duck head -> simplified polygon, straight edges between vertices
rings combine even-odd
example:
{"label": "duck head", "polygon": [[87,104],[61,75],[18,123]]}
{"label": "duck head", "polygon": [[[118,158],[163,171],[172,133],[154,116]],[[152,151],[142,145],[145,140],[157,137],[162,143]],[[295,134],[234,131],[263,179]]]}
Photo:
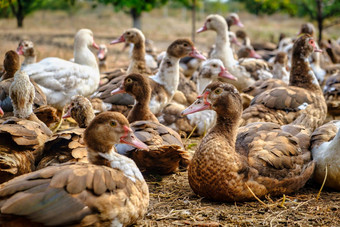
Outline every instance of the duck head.
{"label": "duck head", "polygon": [[322,52],[322,50],[318,49],[314,40],[310,35],[306,34],[303,34],[305,35],[301,35],[294,43],[293,48],[293,58],[302,58],[306,59],[307,58],[314,52]]}
{"label": "duck head", "polygon": [[91,46],[97,49],[99,49],[99,46],[95,43],[93,33],[91,30],[87,29],[81,29],[76,33],[75,38],[74,45],[75,47],[82,46]]}
{"label": "duck head", "polygon": [[217,79],[218,76],[224,78],[230,79],[233,80],[237,80],[237,78],[228,72],[225,68],[222,61],[219,59],[209,59],[205,61],[204,61],[202,65],[202,68],[199,73],[199,78],[208,78],[213,79],[211,80]]}
{"label": "duck head", "polygon": [[141,98],[146,98],[151,96],[151,90],[149,82],[147,78],[140,74],[133,73],[124,78],[124,80],[121,85],[121,86],[111,92],[112,96],[114,94],[124,93],[125,92],[133,96],[138,100]]}
{"label": "duck head", "polygon": [[17,54],[25,56],[34,56],[34,45],[32,41],[28,40],[21,40],[18,45],[17,50],[16,49]]}
{"label": "duck head", "polygon": [[139,29],[135,28],[131,28],[129,29],[128,29],[118,38],[110,42],[111,45],[124,42],[127,43],[137,44],[138,43],[144,43],[145,41],[145,37],[143,33]]}
{"label": "duck head", "polygon": [[4,68],[7,74],[11,76],[7,77],[8,78],[13,77],[16,72],[20,69],[20,60],[19,56],[15,51],[11,50],[6,52],[5,57],[3,62]]}
{"label": "duck head", "polygon": [[229,27],[233,25],[239,26],[240,27],[244,27],[244,26],[240,19],[238,14],[236,13],[232,13],[226,18],[227,24],[228,22]]}
{"label": "duck head", "polygon": [[202,60],[206,60],[206,59],[203,55],[198,52],[194,45],[192,41],[188,39],[178,39],[171,43],[167,50],[167,54],[168,54],[177,58],[181,58],[187,56],[189,56],[197,58]]}
{"label": "duck head", "polygon": [[86,128],[93,119],[95,116],[93,108],[91,103],[88,99],[83,96],[77,95],[79,96],[72,96],[70,104],[67,106],[66,113],[61,117],[65,118],[72,117],[78,124],[80,128]]}
{"label": "duck head", "polygon": [[197,99],[194,103],[184,110],[180,114],[185,115],[197,112],[208,109],[214,110],[219,116],[223,116],[231,118],[234,117],[240,118],[240,112],[241,114],[243,109],[241,97],[238,91],[234,86],[230,84],[217,81],[212,83],[207,86],[203,92]]}
{"label": "duck head", "polygon": [[201,28],[197,30],[197,33],[200,33],[209,30],[213,30],[217,32],[226,30],[227,25],[228,26],[224,18],[221,16],[217,14],[212,14],[207,17],[204,24]]}
{"label": "duck head", "polygon": [[100,44],[99,47],[97,54],[98,59],[101,61],[105,60],[107,56],[108,50],[106,45],[104,44]]}
{"label": "duck head", "polygon": [[115,144],[120,143],[124,143],[135,147],[139,149],[148,150],[148,147],[135,136],[132,130],[129,126],[129,123],[125,116],[118,112],[113,112],[109,111],[100,114],[95,117],[86,129],[84,133],[84,143],[88,146],[89,150],[102,152],[103,153],[109,153]]}

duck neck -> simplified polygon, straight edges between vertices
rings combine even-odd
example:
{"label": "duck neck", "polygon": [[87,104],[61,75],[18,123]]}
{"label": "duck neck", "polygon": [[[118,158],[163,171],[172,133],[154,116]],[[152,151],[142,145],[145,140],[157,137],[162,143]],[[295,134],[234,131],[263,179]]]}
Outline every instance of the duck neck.
{"label": "duck neck", "polygon": [[154,115],[151,111],[149,107],[149,105],[151,94],[150,92],[147,92],[143,93],[147,95],[143,96],[134,97],[137,98],[135,104],[129,113],[127,118],[130,123],[136,121],[146,120],[155,121],[155,119],[156,119]]}
{"label": "duck neck", "polygon": [[291,86],[295,86],[303,88],[309,90],[313,92],[322,92],[321,88],[315,75],[311,68],[309,63],[308,58],[300,55],[293,55],[292,60],[292,65],[290,73],[290,78],[289,85]]}
{"label": "duck neck", "polygon": [[224,29],[220,29],[216,30],[217,36],[216,34],[216,39],[215,43],[216,47],[215,50],[217,54],[217,56],[221,55],[225,56],[225,60],[223,62],[226,68],[229,68],[235,65],[236,64],[236,60],[234,58],[233,52],[230,45],[230,39],[229,41],[228,31],[226,27]]}
{"label": "duck neck", "polygon": [[98,71],[98,75],[99,74],[99,70],[95,55],[93,54],[89,48],[85,45],[78,42],[75,42],[74,47],[74,62],[81,65],[85,65],[90,67]]}
{"label": "duck neck", "polygon": [[170,95],[171,99],[177,90],[179,82],[179,62],[180,58],[175,57],[170,55],[171,54],[166,53],[162,61],[159,69],[156,75],[149,77],[159,84],[163,85],[167,92]]}
{"label": "duck neck", "polygon": [[24,61],[22,64],[22,65],[26,65],[35,63],[36,61],[36,57],[35,52],[33,48],[29,48],[31,49],[27,50],[27,54],[23,55],[25,56]]}
{"label": "duck neck", "polygon": [[143,73],[146,71],[145,52],[145,44],[143,40],[141,40],[141,41],[134,44],[133,45],[131,60],[127,72],[127,74],[136,73]]}
{"label": "duck neck", "polygon": [[144,181],[144,179],[140,171],[132,159],[129,158],[124,156],[117,153],[114,146],[107,147],[105,146],[101,146],[97,144],[96,148],[87,147],[88,155],[89,162],[96,165],[103,165],[108,167],[118,169],[125,173],[123,174],[134,182],[136,182],[136,180]]}
{"label": "duck neck", "polygon": [[231,146],[235,148],[236,139],[237,135],[237,131],[240,124],[240,116],[234,118],[221,116],[218,116],[216,122],[215,126],[213,127],[209,133],[212,134],[216,134],[216,136],[222,136],[230,145]]}
{"label": "duck neck", "polygon": [[208,84],[209,85],[212,81],[212,79],[210,78],[199,77],[197,81],[197,88],[198,94],[202,94],[202,93]]}

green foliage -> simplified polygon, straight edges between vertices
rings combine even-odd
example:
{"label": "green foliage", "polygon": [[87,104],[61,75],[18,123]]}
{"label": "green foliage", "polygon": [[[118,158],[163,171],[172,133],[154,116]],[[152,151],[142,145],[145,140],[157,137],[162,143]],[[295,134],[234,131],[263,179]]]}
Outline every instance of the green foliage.
{"label": "green foliage", "polygon": [[275,13],[279,11],[283,11],[292,15],[296,14],[297,10],[297,7],[291,3],[291,0],[275,0],[277,1],[269,0],[232,0],[234,1],[244,3],[246,9],[250,12],[257,15],[268,14],[270,15]]}
{"label": "green foliage", "polygon": [[100,2],[106,4],[111,4],[113,5],[115,10],[118,11],[123,11],[127,13],[130,13],[132,9],[136,13],[140,15],[143,11],[150,11],[154,8],[159,7],[167,3],[168,0],[119,0],[97,0]]}

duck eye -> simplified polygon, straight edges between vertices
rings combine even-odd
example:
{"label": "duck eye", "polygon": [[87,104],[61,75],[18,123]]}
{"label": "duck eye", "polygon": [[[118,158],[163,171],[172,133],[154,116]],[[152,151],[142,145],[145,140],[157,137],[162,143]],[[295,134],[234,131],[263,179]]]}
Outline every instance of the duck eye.
{"label": "duck eye", "polygon": [[210,22],[211,20],[212,19],[208,19],[207,22]]}
{"label": "duck eye", "polygon": [[314,40],[310,40],[309,43],[312,45],[314,45]]}
{"label": "duck eye", "polygon": [[127,32],[127,35],[130,35],[130,32]]}
{"label": "duck eye", "polygon": [[186,43],[183,44],[185,48],[186,47],[189,45]]}
{"label": "duck eye", "polygon": [[216,68],[217,66],[218,65],[214,64],[211,66]]}
{"label": "duck eye", "polygon": [[220,89],[216,89],[215,92],[215,94],[220,94],[222,91],[222,89],[218,88]]}
{"label": "duck eye", "polygon": [[126,83],[132,83],[132,79],[131,78],[127,78],[126,81]]}
{"label": "duck eye", "polygon": [[117,122],[115,121],[111,121],[110,124],[110,126],[115,127],[117,126]]}

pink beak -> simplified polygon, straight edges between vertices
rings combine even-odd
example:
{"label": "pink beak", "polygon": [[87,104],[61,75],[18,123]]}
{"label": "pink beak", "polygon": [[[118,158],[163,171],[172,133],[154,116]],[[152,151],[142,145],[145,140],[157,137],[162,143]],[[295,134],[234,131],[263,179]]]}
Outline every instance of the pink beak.
{"label": "pink beak", "polygon": [[1,107],[0,108],[0,116],[1,118],[4,114],[4,113]]}
{"label": "pink beak", "polygon": [[97,49],[99,49],[99,47],[93,40],[93,42],[92,46]]}
{"label": "pink beak", "polygon": [[237,79],[236,77],[229,73],[226,69],[221,66],[220,67],[221,71],[218,75],[218,76],[229,79],[234,80],[236,81]]}
{"label": "pink beak", "polygon": [[232,36],[231,42],[238,46],[241,46],[241,44],[237,39],[236,37]]}
{"label": "pink beak", "polygon": [[314,51],[314,52],[318,52],[322,53],[323,51],[323,50],[315,48]]}
{"label": "pink beak", "polygon": [[251,57],[258,59],[262,59],[262,57],[253,50],[251,50],[250,54],[250,58]]}
{"label": "pink beak", "polygon": [[125,39],[123,35],[121,36],[117,39],[114,40],[110,42],[111,45],[119,43],[125,42]]}
{"label": "pink beak", "polygon": [[123,93],[125,93],[125,89],[124,91],[123,86],[121,86],[111,91],[111,95]]}
{"label": "pink beak", "polygon": [[71,117],[71,112],[72,108],[70,108],[72,107],[68,108],[67,112],[62,116],[63,119]]}
{"label": "pink beak", "polygon": [[189,54],[189,56],[197,58],[202,60],[206,60],[206,58],[197,51],[196,48],[193,47],[192,53],[191,51]]}
{"label": "pink beak", "polygon": [[100,49],[97,56],[99,60],[100,58],[100,60],[104,59],[105,55],[104,53],[104,49]]}
{"label": "pink beak", "polygon": [[132,129],[125,125],[123,127],[125,132],[123,136],[120,139],[120,143],[124,143],[135,147],[139,149],[146,150],[148,151],[149,150],[148,146],[138,139],[133,132]]}
{"label": "pink beak", "polygon": [[205,110],[212,108],[211,107],[210,103],[206,101],[206,98],[210,92],[208,91],[203,94],[197,97],[198,99],[192,104],[184,110],[181,113],[182,117],[183,116],[197,112]]}
{"label": "pink beak", "polygon": [[23,55],[24,54],[23,49],[22,51],[23,47],[24,46],[19,46],[16,51],[18,53],[16,54]]}
{"label": "pink beak", "polygon": [[242,28],[244,27],[243,23],[239,20],[238,19],[235,23],[235,25],[236,25]]}
{"label": "pink beak", "polygon": [[196,33],[200,33],[208,30],[207,29],[207,28],[205,24],[204,25],[204,26],[197,30]]}

